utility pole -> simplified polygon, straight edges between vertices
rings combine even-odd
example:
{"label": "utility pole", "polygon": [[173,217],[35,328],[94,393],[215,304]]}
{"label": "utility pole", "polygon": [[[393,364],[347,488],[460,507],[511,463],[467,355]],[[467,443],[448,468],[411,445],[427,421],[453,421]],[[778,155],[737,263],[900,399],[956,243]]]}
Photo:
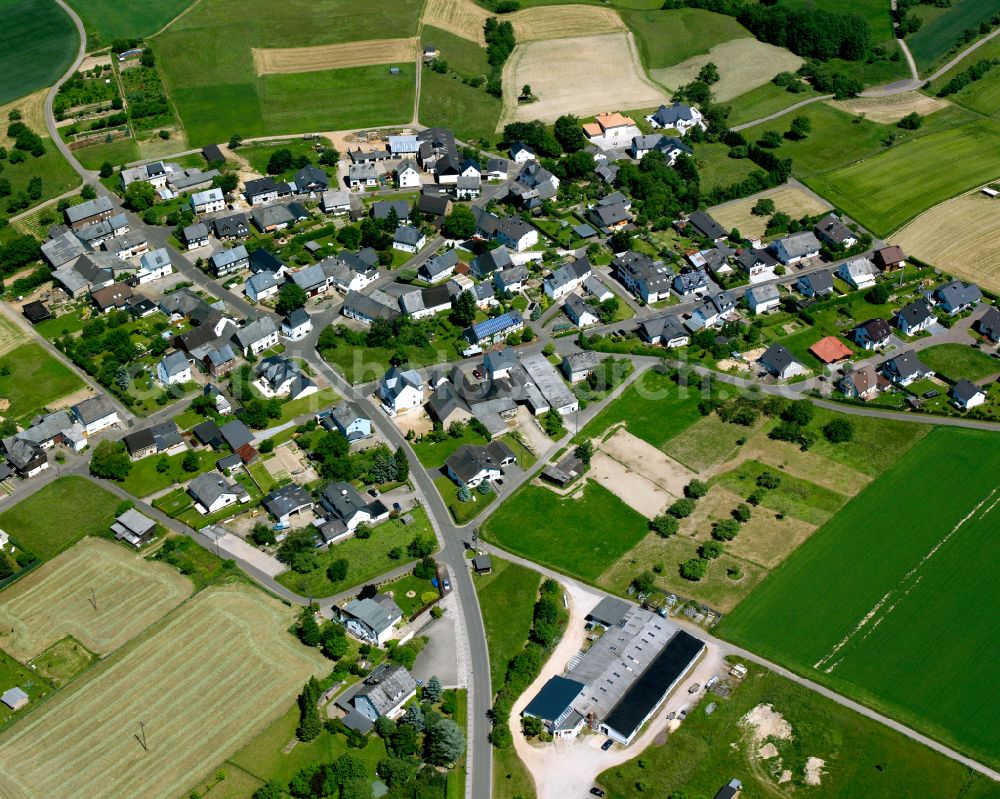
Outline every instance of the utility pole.
{"label": "utility pole", "polygon": [[93,587],[91,587],[91,595],[89,601],[92,605],[96,612],[98,608],[96,601],[96,596],[95,591]]}
{"label": "utility pole", "polygon": [[140,720],[139,722],[140,730],[140,735],[137,735],[136,738],[140,743],[144,750],[148,752],[148,748],[145,734],[144,721]]}

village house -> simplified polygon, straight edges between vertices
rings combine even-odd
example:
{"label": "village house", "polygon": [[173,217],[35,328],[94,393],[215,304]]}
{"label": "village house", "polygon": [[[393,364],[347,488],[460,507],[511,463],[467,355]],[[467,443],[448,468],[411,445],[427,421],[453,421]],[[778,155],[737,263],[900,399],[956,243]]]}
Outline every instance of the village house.
{"label": "village house", "polygon": [[367,295],[351,290],[345,297],[340,313],[347,317],[368,325],[377,320],[391,320],[401,315],[399,309],[397,300],[383,291],[375,290]]}
{"label": "village house", "polygon": [[457,200],[464,201],[469,201],[477,199],[481,193],[481,176],[459,176],[455,184],[455,196]]}
{"label": "village house", "polygon": [[147,182],[159,191],[167,186],[168,178],[183,171],[178,163],[157,161],[121,170],[119,176],[119,184],[123,191],[134,182]]}
{"label": "village house", "polygon": [[413,160],[405,159],[398,164],[395,171],[397,186],[400,188],[418,188],[421,184],[421,175],[418,166]]}
{"label": "village house", "polygon": [[752,287],[746,289],[744,295],[748,307],[751,312],[756,315],[761,315],[777,309],[780,304],[779,292],[777,286],[773,284],[766,284]]}
{"label": "village house", "polygon": [[992,342],[1000,341],[1000,311],[994,306],[990,306],[976,324],[975,327],[978,332]]}
{"label": "village house", "polygon": [[25,439],[15,437],[5,441],[4,449],[6,453],[7,461],[16,474],[23,479],[27,479],[36,476],[49,467],[47,456],[41,447]]}
{"label": "village house", "polygon": [[510,335],[521,330],[524,325],[523,318],[518,310],[513,310],[475,324],[468,328],[464,333],[465,338],[472,344],[482,346],[490,346],[503,340]]}
{"label": "village house", "polygon": [[338,430],[350,443],[371,438],[373,434],[372,420],[360,412],[355,405],[347,401],[342,401],[328,410],[317,415],[318,422],[327,430]]}
{"label": "village house", "polygon": [[450,278],[454,274],[459,261],[455,249],[449,249],[443,253],[431,257],[419,267],[418,272],[420,278],[430,283],[436,283]]}
{"label": "village house", "polygon": [[129,232],[130,226],[126,214],[120,213],[103,220],[86,226],[71,234],[85,244],[95,249],[101,246],[105,241],[122,236]]}
{"label": "village house", "polygon": [[875,264],[881,271],[886,272],[902,269],[905,265],[906,257],[901,247],[896,245],[892,245],[880,249],[875,252],[874,257]]}
{"label": "village house", "polygon": [[804,296],[808,298],[817,298],[827,296],[833,293],[834,289],[833,276],[828,270],[821,270],[802,275],[797,281],[796,286],[799,292]]}
{"label": "village house", "polygon": [[307,164],[296,172],[293,177],[293,181],[299,194],[306,194],[312,196],[318,193],[321,194],[329,189],[329,178],[326,172],[319,166],[312,164]]}
{"label": "village house", "polygon": [[390,513],[383,503],[377,499],[368,503],[349,482],[331,482],[324,489],[320,497],[321,505],[343,523],[349,531],[354,531],[359,524],[372,524],[387,519]]}
{"label": "village house", "polygon": [[285,528],[290,526],[290,516],[295,515],[300,515],[314,509],[315,503],[308,490],[294,483],[290,483],[272,490],[263,497],[261,503],[264,507],[278,522],[279,527]]}
{"label": "village house", "polygon": [[824,217],[814,226],[813,231],[817,237],[831,247],[847,249],[852,247],[858,243],[858,239],[855,233],[843,223],[836,214],[830,213]]}
{"label": "village house", "polygon": [[492,276],[495,272],[508,268],[514,264],[506,247],[502,245],[478,255],[469,264],[470,270],[477,278],[484,280]]}
{"label": "village house", "polygon": [[193,381],[190,364],[184,352],[176,351],[163,357],[157,364],[157,378],[165,386],[187,383]]}
{"label": "village house", "polygon": [[280,282],[273,273],[267,272],[262,272],[253,275],[247,280],[244,286],[244,291],[247,297],[254,302],[259,303],[278,294]]}
{"label": "village house", "polygon": [[190,203],[192,210],[195,214],[211,213],[223,210],[226,204],[224,194],[220,188],[212,188],[205,191],[193,193],[190,198]]}
{"label": "village house", "polygon": [[978,286],[974,284],[965,284],[958,280],[953,280],[935,289],[932,295],[933,301],[949,315],[954,315],[970,309],[983,300],[982,293]]}
{"label": "village house", "polygon": [[696,332],[703,329],[719,326],[734,313],[736,305],[736,299],[729,291],[722,291],[709,295],[692,313],[690,319],[684,322],[684,326],[691,332]]}
{"label": "village house", "polygon": [[712,289],[713,285],[704,269],[688,269],[675,276],[672,285],[673,291],[682,299],[688,299],[700,297],[706,294]]}
{"label": "village house", "polygon": [[203,246],[207,246],[209,242],[209,231],[207,227],[204,223],[199,222],[185,227],[182,234],[188,250],[192,250]]}
{"label": "village house", "polygon": [[771,280],[776,277],[775,269],[779,263],[765,250],[748,248],[737,253],[736,261],[742,271],[748,275],[750,284]]}
{"label": "village house", "polygon": [[352,163],[349,167],[348,184],[351,189],[361,189],[377,185],[377,171],[374,163]]}
{"label": "village house", "polygon": [[423,288],[418,288],[401,295],[398,300],[399,306],[403,314],[415,319],[426,318],[446,311],[450,311],[452,306],[452,295],[450,289],[447,285],[439,285]]}
{"label": "village house", "polygon": [[677,138],[660,134],[651,134],[634,137],[630,146],[630,153],[634,159],[640,160],[650,152],[658,152],[663,154],[669,166],[674,166],[679,158],[683,155],[689,156],[693,154],[692,149]]}
{"label": "village house", "polygon": [[237,330],[233,336],[234,341],[239,347],[244,355],[257,355],[261,352],[278,344],[278,331],[271,317],[265,315],[248,322],[243,328]]}
{"label": "village house", "polygon": [[215,237],[221,241],[227,241],[246,238],[249,234],[248,220],[245,214],[239,213],[228,216],[214,219],[212,223]]}
{"label": "village house", "polygon": [[878,396],[881,392],[883,385],[888,385],[887,381],[880,377],[873,364],[866,364],[845,374],[838,384],[841,391],[848,397],[868,401]]}
{"label": "village house", "polygon": [[493,441],[484,446],[476,445],[462,445],[450,456],[446,459],[445,466],[447,474],[457,485],[474,488],[484,481],[494,481],[504,474],[503,467],[517,464],[517,458],[507,445],[500,441]]}
{"label": "village house", "polygon": [[122,261],[126,261],[149,251],[149,240],[141,231],[131,231],[120,236],[105,240],[101,245],[104,251],[115,256]]}
{"label": "village house", "polygon": [[682,103],[676,102],[669,107],[662,105],[653,113],[645,118],[653,128],[671,128],[676,129],[679,135],[683,136],[695,126],[706,129],[702,114],[698,109]]}
{"label": "village house", "polygon": [[351,209],[351,196],[349,191],[342,189],[331,191],[325,191],[322,195],[320,203],[320,209],[324,214],[341,215],[349,213]]}
{"label": "village house", "polygon": [[426,237],[422,231],[417,228],[406,226],[399,226],[396,231],[393,239],[392,246],[395,249],[413,254],[415,254],[426,244]]}
{"label": "village house", "polygon": [[247,202],[254,206],[261,206],[274,201],[278,199],[279,193],[279,189],[277,184],[273,178],[269,177],[263,177],[263,178],[246,181],[244,187],[244,197]]}
{"label": "village house", "polygon": [[313,327],[311,318],[307,311],[303,308],[298,308],[287,315],[282,321],[280,327],[280,333],[286,340],[293,341],[299,341],[303,339],[312,331]]}
{"label": "village house", "polygon": [[195,508],[200,514],[205,515],[216,512],[234,504],[250,502],[250,496],[240,483],[229,483],[223,476],[211,472],[207,472],[195,477],[188,485],[187,490],[194,501]]}
{"label": "village house", "polygon": [[878,271],[874,264],[866,258],[858,258],[842,263],[837,270],[837,275],[855,290],[862,290],[870,288],[875,285]]}
{"label": "village house", "polygon": [[126,435],[123,440],[131,460],[137,461],[154,454],[168,455],[175,455],[187,449],[176,423],[172,420],[168,420]]}
{"label": "village house", "polygon": [[892,334],[891,328],[883,318],[873,318],[858,325],[850,332],[850,339],[866,350],[874,350],[885,346],[889,344]]}
{"label": "village house", "polygon": [[641,131],[632,118],[617,112],[597,114],[593,123],[585,123],[582,127],[584,135],[588,142],[603,150],[619,149],[623,150],[627,149],[634,138],[641,135]]}
{"label": "village house", "polygon": [[647,304],[655,302],[668,296],[676,273],[673,269],[659,261],[655,261],[646,254],[629,251],[615,257],[612,262],[612,268],[617,279],[633,294]]}
{"label": "village house", "polygon": [[779,344],[772,344],[761,356],[758,362],[762,367],[779,380],[786,380],[805,373],[806,369],[802,364],[795,360],[789,351]]}
{"label": "village house", "polygon": [[662,314],[645,319],[640,325],[638,331],[641,338],[651,344],[672,348],[686,346],[690,340],[689,334],[685,328],[682,320],[677,315],[669,314]]}
{"label": "village house", "polygon": [[589,305],[579,294],[572,293],[567,296],[563,306],[564,313],[577,327],[584,328],[598,323],[600,319],[593,306]]}
{"label": "village house", "polygon": [[487,181],[501,181],[506,180],[508,173],[508,162],[502,158],[490,158],[487,162],[486,170],[483,176]]}
{"label": "village house", "polygon": [[887,380],[900,386],[904,387],[918,380],[933,376],[934,372],[922,363],[912,350],[907,350],[894,357],[887,360],[880,365],[880,370]]}
{"label": "village house", "polygon": [[562,298],[582,285],[583,281],[592,274],[592,267],[586,256],[582,256],[571,262],[562,265],[543,280],[543,288],[545,295],[554,300]]}
{"label": "village house", "polygon": [[135,274],[133,280],[140,286],[171,275],[174,271],[169,252],[166,248],[159,248],[141,256],[139,269]]}
{"label": "village house", "polygon": [[108,396],[104,394],[99,394],[71,407],[71,412],[76,421],[82,426],[84,433],[88,437],[120,423],[118,412],[114,405]]}
{"label": "village house", "polygon": [[107,197],[97,197],[97,198],[66,208],[64,212],[67,225],[74,231],[92,224],[108,219],[115,214],[111,200]]}
{"label": "village house", "polygon": [[133,508],[129,508],[117,517],[115,521],[110,527],[117,540],[127,542],[137,549],[153,540],[156,530],[156,523],[151,519]]}
{"label": "village house", "polygon": [[820,242],[812,231],[802,231],[795,233],[789,234],[772,242],[770,248],[775,257],[784,265],[792,265],[819,255],[821,248]]}
{"label": "village house", "polygon": [[511,147],[509,151],[510,158],[517,164],[525,164],[532,161],[535,161],[537,157],[535,151],[521,141],[517,141]]}
{"label": "village house", "polygon": [[294,223],[295,217],[288,207],[283,205],[273,205],[252,209],[251,218],[255,226],[263,233],[272,233],[286,229],[289,225]]}
{"label": "village house", "polygon": [[233,248],[220,250],[214,253],[208,261],[214,277],[221,278],[238,271],[249,268],[250,257],[245,245],[240,244]]}
{"label": "village house", "polygon": [[424,382],[419,373],[414,370],[402,370],[394,366],[383,376],[379,386],[379,396],[385,409],[389,415],[393,416],[400,412],[421,406],[424,401]]}
{"label": "village house", "polygon": [[529,276],[529,270],[523,265],[513,265],[494,271],[492,275],[493,284],[497,292],[502,294],[507,293],[512,294],[521,291]]}
{"label": "village house", "polygon": [[45,242],[41,246],[42,255],[53,268],[57,270],[66,265],[71,263],[84,254],[90,252],[90,247],[83,243],[72,231],[66,231]]}
{"label": "village house", "polygon": [[706,239],[716,243],[723,242],[730,234],[708,214],[700,210],[691,213],[674,225],[686,235],[694,235],[691,237]]}
{"label": "village house", "polygon": [[[373,598],[355,599],[335,611],[348,630],[359,639],[373,645],[382,646],[393,637],[395,625],[402,620],[402,612],[389,595],[377,593]],[[409,690],[396,691],[390,688],[394,703],[398,699],[400,707],[405,700],[403,694],[413,697],[415,684],[411,678],[408,684]],[[385,708],[380,700],[376,700],[371,707],[376,720]],[[371,685],[378,686],[382,681],[376,678]],[[403,673],[408,675],[405,670],[397,666]],[[371,692],[366,692],[369,697]]]}
{"label": "village house", "polygon": [[568,354],[563,357],[560,367],[565,378],[574,384],[581,382],[589,377],[600,362],[600,357],[598,353],[588,350]]}
{"label": "village house", "polygon": [[952,400],[955,406],[963,410],[970,410],[983,404],[986,400],[986,393],[977,386],[968,380],[963,378],[958,381],[952,388],[950,394]]}
{"label": "village house", "polygon": [[298,362],[280,355],[274,355],[263,359],[256,364],[254,372],[256,378],[253,384],[265,398],[281,397],[293,400],[319,392],[318,386],[304,374]]}
{"label": "village house", "polygon": [[106,313],[112,310],[122,310],[129,307],[133,297],[132,287],[125,283],[116,283],[91,293],[91,300],[99,313]]}
{"label": "village house", "polygon": [[897,326],[905,335],[911,336],[925,330],[937,321],[935,316],[926,300],[919,299],[899,309],[896,320]]}

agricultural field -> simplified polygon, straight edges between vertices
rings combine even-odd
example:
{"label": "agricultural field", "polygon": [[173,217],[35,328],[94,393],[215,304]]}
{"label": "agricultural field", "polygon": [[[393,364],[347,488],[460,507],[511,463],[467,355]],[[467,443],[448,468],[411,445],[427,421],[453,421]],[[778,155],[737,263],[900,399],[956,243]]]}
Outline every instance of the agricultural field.
{"label": "agricultural field", "polygon": [[744,38],[753,38],[751,33],[742,26],[732,17],[699,9],[689,9],[661,10],[658,6],[654,9],[621,10],[622,17],[635,36],[643,65],[649,70],[660,70],[680,64],[693,57],[708,53],[713,47],[732,40]]}
{"label": "agricultural field", "polygon": [[404,39],[385,39],[306,47],[280,48],[253,48],[252,53],[257,75],[308,72],[402,62],[415,59],[418,41],[414,38]]}
{"label": "agricultural field", "polygon": [[88,49],[109,45],[116,39],[127,39],[151,36],[192,5],[192,0],[155,0],[141,4],[124,5],[113,0],[71,0],[67,3],[76,11],[83,21],[88,41]]}
{"label": "agricultural field", "polygon": [[[994,767],[1000,760],[995,730],[1000,707],[982,698],[996,684],[992,664],[1000,653],[1000,639],[982,634],[1000,610],[990,571],[980,567],[1000,557],[1000,543],[991,532],[997,528],[997,448],[993,433],[939,427],[821,529],[722,623],[722,634],[887,713]],[[886,503],[892,497],[892,524],[884,524]]]}
{"label": "agricultural field", "polygon": [[812,194],[794,186],[783,186],[746,199],[736,200],[710,209],[711,216],[727,229],[737,228],[746,238],[763,238],[769,216],[754,216],[750,211],[759,199],[770,199],[774,201],[776,210],[787,214],[794,219],[798,219],[805,215],[815,215],[828,211],[830,206]]}
{"label": "agricultural field", "polygon": [[[877,155],[813,178],[810,183],[822,195],[876,234],[887,235],[932,206],[999,176],[1000,164],[993,156],[1000,145],[1000,123],[984,119],[955,128],[929,134],[893,147]],[[927,165],[942,151],[950,152],[948,170],[928,170]]]}
{"label": "agricultural field", "polygon": [[560,496],[550,489],[535,485],[526,485],[520,489],[486,520],[481,529],[483,537],[514,553],[533,558],[538,562],[588,581],[595,581],[610,562],[615,562],[647,534],[647,521],[607,489],[587,479],[576,497]]}
{"label": "agricultural field", "polygon": [[769,82],[731,99],[727,104],[732,108],[727,122],[732,126],[744,125],[775,113],[804,100],[820,96],[810,85],[806,90],[799,93],[792,93],[783,88]]}
{"label": "agricultural field", "polygon": [[[769,83],[779,72],[795,72],[804,61],[786,49],[761,42],[754,38],[738,38],[715,45],[707,54],[695,56],[669,68],[650,70],[650,76],[664,86],[675,89],[696,79],[699,72],[708,62],[718,65],[720,79],[712,88],[713,98],[719,102],[726,102]],[[801,100],[808,96],[794,95]]]}
{"label": "agricultural field", "polygon": [[85,384],[77,375],[38,344],[31,342],[19,346],[0,357],[0,396],[10,404],[3,412],[4,416],[17,419],[31,416],[56,403],[62,398],[86,388]]}
{"label": "agricultural field", "polygon": [[[193,778],[226,758],[282,712],[308,676],[322,674],[325,662],[318,652],[303,647],[286,632],[295,613],[256,589],[240,585],[204,591],[169,617],[165,624],[120,657],[114,657],[0,737],[0,747],[7,777],[0,789],[5,799],[28,799],[35,796],[100,797],[181,795]],[[146,748],[137,739],[139,718],[145,722]],[[201,743],[190,746],[193,737]]]}
{"label": "agricultural field", "polygon": [[[518,45],[504,66],[504,119],[553,121],[562,114],[570,113],[585,117],[612,108],[633,108],[654,107],[669,99],[662,89],[653,85],[645,76],[631,34],[618,33],[591,36],[534,41]],[[524,84],[530,85],[538,101],[523,105],[518,105],[517,96]],[[602,53],[602,58],[597,62],[592,55],[596,52]]]}
{"label": "agricultural field", "polygon": [[[577,4],[568,4],[537,8],[530,8],[503,15],[503,20],[512,23],[517,42],[533,41],[570,36],[586,36],[626,30],[626,26],[617,12],[609,9]],[[493,15],[470,0],[428,0],[422,16],[423,23],[446,31],[485,46],[483,27],[487,18]]]}
{"label": "agricultural field", "polygon": [[[738,774],[746,796],[788,797],[806,795],[820,799],[837,799],[850,796],[877,799],[926,795],[928,785],[937,799],[985,799],[999,795],[996,783],[935,751],[772,672],[750,665],[749,675],[741,682],[729,678],[733,691],[728,699],[713,694],[704,699],[665,743],[648,747],[632,760],[604,772],[597,780],[611,799],[629,799],[641,783],[652,796],[712,796]],[[810,782],[805,779],[808,758],[820,759],[820,770]],[[711,716],[703,712],[709,700],[717,705]],[[787,770],[791,779],[780,784],[782,773]],[[769,729],[759,721],[776,721]],[[791,737],[774,736],[786,731]]]}
{"label": "agricultural field", "polygon": [[0,648],[23,662],[29,661],[61,639],[71,636],[92,652],[103,656],[113,652],[171,611],[191,594],[193,587],[190,581],[171,567],[148,561],[119,544],[99,539],[85,539],[25,577],[6,590],[0,612]]}
{"label": "agricultural field", "polygon": [[75,26],[67,14],[52,0],[0,0],[0,9],[5,21],[5,39],[9,42],[18,42],[18,47],[5,47],[0,55],[0,73],[5,76],[0,91],[0,105],[55,83],[71,64],[77,52],[79,40]]}
{"label": "agricultural field", "polygon": [[[466,77],[485,76],[490,70],[485,47],[440,28],[425,23],[421,30],[421,45],[426,46],[434,45],[440,53],[440,58],[447,62],[448,67]],[[426,80],[431,70],[425,70],[421,79]]]}
{"label": "agricultural field", "polygon": [[[371,39],[372,31],[386,31],[401,39],[416,36],[420,0],[394,0],[369,8],[344,0],[321,0],[317,4],[298,0],[276,5],[254,0],[249,3],[232,0],[203,0],[156,38],[154,46],[167,90],[175,104],[192,145],[224,141],[235,131],[245,136],[294,132],[335,130],[408,121],[412,115],[415,80],[413,59],[401,64],[401,75],[391,76],[386,65],[255,76],[252,48],[312,47]],[[240,41],[240,46],[219,50],[217,41]],[[336,25],[324,24],[335,18]]]}
{"label": "agricultural field", "polygon": [[[916,33],[910,34],[907,38],[907,44],[921,72],[926,72],[958,44],[958,40],[964,31],[971,28],[978,29],[979,25],[1000,12],[1000,0],[954,0],[948,9],[941,13],[934,14]],[[960,50],[969,45],[959,45]]]}
{"label": "agricultural field", "polygon": [[423,125],[450,127],[462,141],[494,140],[503,107],[502,101],[481,89],[474,88],[450,76],[441,75],[431,70],[424,70],[421,79],[419,118]]}
{"label": "agricultural field", "polygon": [[[6,531],[20,546],[44,560],[51,559],[86,536],[110,537],[109,529],[121,500],[88,478],[70,475],[59,478],[0,514],[0,528]],[[65,514],[52,512],[53,508],[72,509],[72,524],[68,524]]]}
{"label": "agricultural field", "polygon": [[[997,201],[978,192],[973,192],[947,201],[930,209],[897,232],[892,239],[908,253],[967,281],[974,281],[987,291],[1000,292],[1000,250],[994,245],[1000,238],[1000,212]],[[941,230],[948,230],[947,237],[940,234]]]}
{"label": "agricultural field", "polygon": [[[969,83],[966,87],[955,93],[947,96],[947,100],[984,115],[994,116],[1000,113],[1000,72],[995,68],[979,80]],[[994,37],[934,81],[927,89],[928,93],[935,94],[945,86],[950,80],[981,60],[1000,58],[1000,37]]]}
{"label": "agricultural field", "polygon": [[951,105],[948,100],[928,96],[916,91],[881,97],[858,97],[841,101],[833,100],[828,103],[833,107],[855,115],[864,115],[865,119],[884,124],[893,124],[909,114],[917,113],[925,117]]}
{"label": "agricultural field", "polygon": [[960,344],[938,344],[920,351],[920,360],[937,373],[945,376],[954,381],[964,378],[976,382],[1000,373],[1000,361],[991,357],[984,351]]}
{"label": "agricultural field", "polygon": [[495,693],[503,686],[508,663],[524,646],[532,626],[533,610],[541,578],[537,572],[498,557],[492,557],[493,571],[487,575],[472,575],[482,613],[484,626],[489,647],[491,684]]}

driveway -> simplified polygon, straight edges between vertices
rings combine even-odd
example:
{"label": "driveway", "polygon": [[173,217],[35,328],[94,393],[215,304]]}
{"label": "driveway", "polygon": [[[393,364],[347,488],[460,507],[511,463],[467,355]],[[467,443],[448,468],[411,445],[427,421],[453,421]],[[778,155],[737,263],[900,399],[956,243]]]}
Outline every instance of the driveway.
{"label": "driveway", "polygon": [[459,637],[459,614],[454,592],[447,595],[439,604],[445,611],[445,615],[437,620],[430,620],[429,624],[415,633],[429,638],[428,643],[418,656],[411,672],[415,679],[426,681],[432,676],[436,676],[444,687],[465,687],[467,683],[468,645],[464,629]]}

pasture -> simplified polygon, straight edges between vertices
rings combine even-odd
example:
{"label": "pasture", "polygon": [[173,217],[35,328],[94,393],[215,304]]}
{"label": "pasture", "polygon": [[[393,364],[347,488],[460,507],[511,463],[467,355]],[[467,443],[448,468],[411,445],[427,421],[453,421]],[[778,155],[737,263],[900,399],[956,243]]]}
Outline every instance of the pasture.
{"label": "pasture", "polygon": [[1000,762],[1000,747],[993,731],[1000,720],[1000,704],[983,698],[997,694],[994,664],[1000,653],[1000,639],[986,633],[1000,611],[992,570],[982,566],[1000,558],[1000,541],[995,534],[1000,490],[995,483],[998,461],[995,434],[942,427],[933,431],[822,528],[720,625],[721,634],[879,709],[994,767]]}
{"label": "pasture", "polygon": [[[441,53],[441,58],[445,60],[450,68],[464,76],[471,77],[485,75],[490,71],[485,48],[476,43],[445,30],[425,24],[421,31],[422,45],[434,45]],[[426,79],[430,70],[423,73],[422,79]]]}
{"label": "pasture", "polygon": [[471,87],[457,79],[428,70],[422,72],[419,114],[420,123],[431,127],[438,126],[451,128],[462,141],[486,140],[493,141],[502,110],[502,101],[480,89]]}
{"label": "pasture", "polygon": [[[643,72],[632,35],[623,33],[533,41],[518,45],[506,62],[503,73],[504,99],[504,121],[540,119],[549,123],[567,112],[585,117],[613,108],[640,108],[656,106],[669,99],[664,91],[650,82]],[[524,84],[529,84],[539,101],[524,105],[518,105],[517,96]],[[601,59],[594,59],[594,53],[601,53]]]}
{"label": "pasture", "polygon": [[[874,799],[926,796],[931,785],[935,799],[985,799],[998,796],[997,785],[987,778],[944,756],[775,673],[752,665],[744,681],[729,680],[734,690],[728,700],[714,694],[710,698],[718,708],[710,715],[703,712],[708,697],[665,742],[648,747],[634,758],[601,774],[597,781],[612,799],[632,799],[638,783],[646,783],[652,796],[712,796],[735,775],[739,775],[746,796],[785,798],[806,795],[815,799],[840,799],[847,796]],[[762,740],[753,741],[752,730],[740,721],[759,705],[768,705],[790,725],[792,737],[788,742],[771,738],[779,753],[775,759],[761,757]],[[824,761],[818,784],[804,784],[804,764],[810,756]],[[777,779],[785,768],[792,774],[792,781],[779,784]]]}
{"label": "pasture", "polygon": [[17,419],[36,414],[44,408],[52,406],[62,398],[86,388],[85,382],[37,343],[32,342],[20,345],[6,353],[0,360],[0,396],[9,401],[9,406],[3,415]]}
{"label": "pasture", "polygon": [[[141,557],[116,543],[90,538],[82,541],[22,579],[5,591],[0,613],[0,647],[23,663],[31,660],[62,638],[70,635],[92,652],[104,656],[119,648],[185,600],[192,593],[192,583],[173,568]],[[92,591],[97,608],[91,604]]]}
{"label": "pasture", "polygon": [[68,0],[68,4],[76,11],[83,21],[88,40],[88,49],[108,45],[118,38],[136,38],[149,36],[157,32],[191,5],[194,0],[154,0],[140,4],[132,3],[125,4],[111,0]]}
{"label": "pasture", "polygon": [[734,39],[754,37],[732,17],[700,9],[677,9],[664,11],[658,7],[654,9],[621,10],[621,14],[625,22],[635,35],[644,66],[650,70],[664,69],[681,63],[693,57],[707,53],[715,46]]}
{"label": "pasture", "polygon": [[[611,9],[575,4],[523,9],[503,16],[513,26],[516,40],[522,42],[573,36],[586,36],[617,31],[625,31],[626,27],[618,13]],[[427,0],[422,17],[422,22],[485,46],[483,27],[487,18],[495,16],[470,0]]]}
{"label": "pasture", "polygon": [[52,0],[0,0],[0,11],[4,18],[4,39],[9,44],[0,51],[0,72],[4,77],[0,89],[0,105],[42,88],[54,84],[70,65],[76,55],[79,44],[76,28],[68,15]]}
{"label": "pasture", "polygon": [[732,201],[710,209],[711,216],[727,229],[737,228],[745,237],[758,238],[764,237],[768,216],[754,216],[750,211],[759,199],[771,199],[775,204],[775,210],[786,213],[795,220],[805,215],[814,215],[826,212],[831,207],[812,194],[796,187],[787,185],[761,193],[750,198]]}
{"label": "pasture", "polygon": [[385,39],[360,41],[348,43],[287,48],[253,48],[252,53],[257,75],[308,72],[401,62],[415,59],[418,41],[414,38],[402,39]]}
{"label": "pasture", "polygon": [[712,88],[714,98],[720,102],[726,102],[768,83],[780,72],[795,72],[804,61],[786,49],[761,42],[753,38],[738,38],[715,45],[707,54],[695,56],[672,67],[650,71],[651,77],[662,85],[675,89],[696,79],[701,68],[711,62],[718,66],[720,79]]}
{"label": "pasture", "polygon": [[[995,158],[1000,149],[1000,122],[982,119],[961,126],[932,133],[892,147],[876,155],[813,178],[809,183],[822,195],[878,235],[887,235],[932,206],[1000,175],[1000,162]],[[939,152],[949,152],[948,169],[927,169]]]}
{"label": "pasture", "polygon": [[[960,196],[933,207],[898,231],[892,239],[908,253],[967,281],[975,281],[984,289],[1000,293],[1000,248],[995,245],[1000,239],[1000,202],[977,191]],[[939,235],[942,230],[948,230],[948,236]]]}
{"label": "pasture", "polygon": [[[177,796],[190,787],[193,776],[203,774],[227,757],[284,711],[308,676],[324,672],[323,657],[300,644],[286,632],[295,613],[256,589],[240,585],[206,590],[170,617],[165,624],[124,654],[113,657],[0,737],[0,756],[5,764],[5,779],[0,787],[3,799],[28,799],[39,796],[79,798]],[[137,740],[140,718],[145,722],[146,749]]]}
{"label": "pasture", "polygon": [[0,514],[0,528],[6,531],[21,546],[44,560],[51,559],[86,536],[110,537],[109,526],[114,520],[120,500],[95,482],[81,476],[68,475],[59,478]]}
{"label": "pasture", "polygon": [[[922,74],[943,57],[958,43],[959,36],[968,28],[977,29],[980,24],[1000,12],[1000,0],[953,0],[949,8],[942,13],[933,15],[918,31],[907,37],[908,46]],[[961,45],[962,50],[968,45]]]}
{"label": "pasture", "polygon": [[615,562],[647,534],[647,520],[606,489],[592,481],[586,479],[579,497],[561,496],[547,488],[534,485],[523,486],[486,520],[481,529],[483,537],[514,553],[531,558],[543,564],[591,582],[595,581],[610,563]]}
{"label": "pasture", "polygon": [[493,571],[490,575],[472,576],[478,597],[489,647],[491,684],[494,692],[503,686],[509,661],[524,648],[532,626],[533,612],[541,577],[537,572],[497,557],[492,557]]}

